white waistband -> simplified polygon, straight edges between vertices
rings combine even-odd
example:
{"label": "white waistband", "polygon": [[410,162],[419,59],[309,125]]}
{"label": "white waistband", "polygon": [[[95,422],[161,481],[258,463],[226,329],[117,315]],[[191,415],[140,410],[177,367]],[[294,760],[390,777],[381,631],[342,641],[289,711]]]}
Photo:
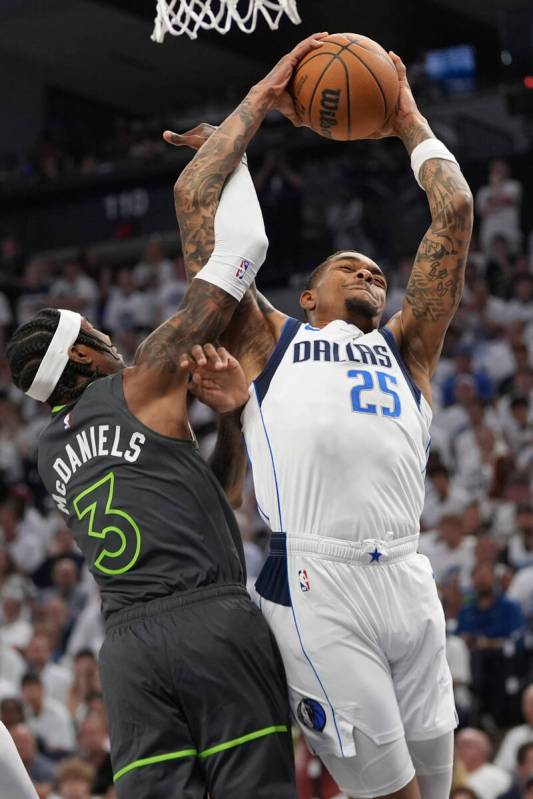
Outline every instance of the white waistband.
{"label": "white waistband", "polygon": [[316,554],[326,559],[340,561],[375,565],[396,562],[416,553],[418,548],[419,534],[416,534],[393,540],[367,539],[361,542],[353,542],[329,538],[320,538],[313,536],[297,536],[287,535],[287,553],[292,554],[299,553]]}

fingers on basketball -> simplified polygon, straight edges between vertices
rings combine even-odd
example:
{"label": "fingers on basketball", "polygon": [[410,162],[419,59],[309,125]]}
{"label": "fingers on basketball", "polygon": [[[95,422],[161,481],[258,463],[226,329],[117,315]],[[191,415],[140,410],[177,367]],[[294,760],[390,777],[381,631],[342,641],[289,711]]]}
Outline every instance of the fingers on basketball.
{"label": "fingers on basketball", "polygon": [[320,45],[302,58],[296,67],[290,87],[297,112],[303,123],[324,137],[337,140],[353,140],[369,137],[382,128],[396,107],[399,90],[399,76],[397,64],[381,45],[365,36],[349,33],[328,35],[322,39]]}

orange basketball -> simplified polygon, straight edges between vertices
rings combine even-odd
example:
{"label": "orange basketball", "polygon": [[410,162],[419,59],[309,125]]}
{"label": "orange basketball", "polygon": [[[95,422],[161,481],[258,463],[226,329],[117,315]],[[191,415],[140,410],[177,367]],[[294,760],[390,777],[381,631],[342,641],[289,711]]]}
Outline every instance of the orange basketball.
{"label": "orange basketball", "polygon": [[323,40],[321,46],[305,56],[297,67],[291,83],[291,88],[297,111],[303,123],[322,136],[337,140],[353,140],[367,137],[383,126],[397,103],[399,85],[396,68],[388,54],[378,43],[364,36],[350,33],[332,34]]}

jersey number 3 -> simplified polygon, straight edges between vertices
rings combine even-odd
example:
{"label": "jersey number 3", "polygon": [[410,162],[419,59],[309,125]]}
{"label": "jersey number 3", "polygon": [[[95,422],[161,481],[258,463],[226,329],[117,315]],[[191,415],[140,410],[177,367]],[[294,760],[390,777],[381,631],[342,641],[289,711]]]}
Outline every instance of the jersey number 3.
{"label": "jersey number 3", "polygon": [[[351,389],[351,396],[352,408],[354,412],[377,415],[379,413],[384,416],[394,418],[400,417],[401,411],[401,404],[399,395],[393,389],[390,384],[397,385],[397,377],[386,373],[378,371],[374,374],[366,370],[356,369],[347,371],[348,377],[358,379],[360,383]],[[383,397],[383,404],[379,405],[364,401],[363,395],[367,392],[376,389],[375,380]]]}
{"label": "jersey number 3", "polygon": [[78,521],[87,517],[89,536],[104,539],[108,543],[115,544],[114,549],[103,548],[94,563],[94,567],[104,574],[111,575],[118,575],[128,571],[133,567],[139,556],[141,544],[141,534],[138,526],[129,514],[112,506],[115,482],[115,475],[111,472],[79,494],[74,500],[73,505]]}

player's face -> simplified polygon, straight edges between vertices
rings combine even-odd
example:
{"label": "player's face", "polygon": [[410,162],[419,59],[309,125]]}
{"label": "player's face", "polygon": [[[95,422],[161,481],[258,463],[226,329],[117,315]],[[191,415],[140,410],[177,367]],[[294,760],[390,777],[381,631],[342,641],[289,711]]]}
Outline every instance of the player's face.
{"label": "player's face", "polygon": [[328,264],[315,287],[311,290],[319,317],[324,320],[345,319],[350,322],[360,320],[363,326],[375,327],[378,323],[386,302],[387,281],[380,267],[370,259],[360,253],[348,251],[340,254]]}
{"label": "player's face", "polygon": [[108,375],[113,374],[121,370],[125,365],[121,355],[111,341],[108,335],[98,330],[94,327],[84,318],[81,325],[81,329],[88,334],[99,341],[104,346],[104,350],[91,349],[90,355],[93,363],[100,375]]}

